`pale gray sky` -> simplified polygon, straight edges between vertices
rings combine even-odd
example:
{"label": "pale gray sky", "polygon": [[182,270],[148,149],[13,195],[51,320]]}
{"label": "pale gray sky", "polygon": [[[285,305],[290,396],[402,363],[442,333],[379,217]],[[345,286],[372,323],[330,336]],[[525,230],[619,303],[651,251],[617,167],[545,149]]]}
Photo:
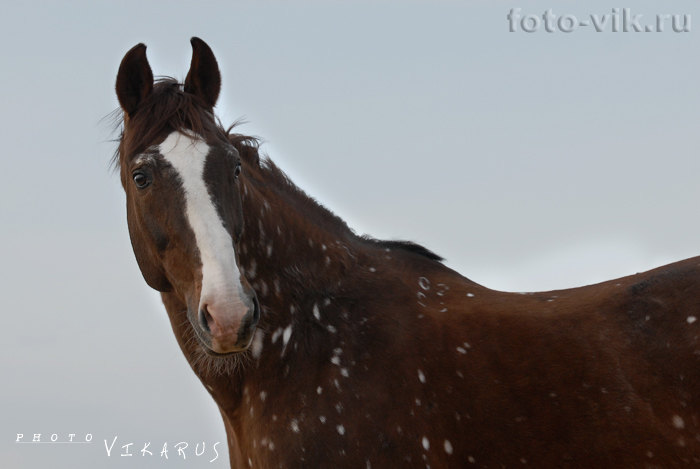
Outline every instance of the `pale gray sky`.
{"label": "pale gray sky", "polygon": [[[200,36],[215,50],[224,76],[218,112],[225,124],[243,116],[250,122],[240,129],[264,138],[264,150],[304,189],[364,234],[417,241],[447,258],[448,265],[487,287],[511,290],[545,290],[586,284],[640,271],[700,253],[699,183],[700,43],[697,32],[632,33],[594,32],[590,26],[571,33],[509,33],[506,16],[514,2],[334,2],[274,3],[129,1],[85,2],[5,2],[0,17],[0,38],[3,45],[0,128],[3,144],[0,175],[0,286],[5,304],[3,319],[0,459],[4,467],[227,467],[226,456],[203,466],[201,460],[178,460],[172,448],[167,462],[156,456],[164,443],[226,441],[217,410],[188,367],[175,342],[164,311],[139,274],[127,237],[122,189],[108,165],[114,146],[109,124],[100,120],[118,105],[112,89],[120,59],[131,46],[144,41],[154,73],[183,79],[190,59],[189,37]],[[553,9],[555,14],[603,15],[626,5],[600,1],[559,2],[539,0],[525,3],[521,15]],[[700,22],[700,7],[693,1],[637,2],[631,9],[650,25],[656,13],[687,13]],[[94,434],[90,445],[15,445],[16,433],[83,437]],[[156,457],[118,457],[122,445],[133,441],[135,453],[149,440]],[[113,455],[107,458],[103,441],[118,436]]]}

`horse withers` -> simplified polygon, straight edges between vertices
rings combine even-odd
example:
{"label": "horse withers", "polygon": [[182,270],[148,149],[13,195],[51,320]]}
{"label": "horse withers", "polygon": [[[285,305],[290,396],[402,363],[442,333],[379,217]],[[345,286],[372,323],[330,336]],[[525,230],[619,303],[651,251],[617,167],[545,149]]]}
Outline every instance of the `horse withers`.
{"label": "horse withers", "polygon": [[132,48],[121,62],[115,86],[124,117],[117,159],[126,196],[128,229],[136,259],[147,284],[160,292],[176,338],[188,362],[218,405],[225,424],[232,467],[489,467],[675,467],[700,464],[700,347],[698,343],[700,308],[700,258],[691,259],[644,273],[587,287],[524,295],[493,291],[471,281],[443,265],[437,255],[415,243],[358,237],[345,223],[301,191],[269,159],[259,157],[257,140],[222,127],[213,112],[222,83],[215,55],[203,41],[193,37],[191,66],[183,85],[171,79],[154,80],[143,43]]}

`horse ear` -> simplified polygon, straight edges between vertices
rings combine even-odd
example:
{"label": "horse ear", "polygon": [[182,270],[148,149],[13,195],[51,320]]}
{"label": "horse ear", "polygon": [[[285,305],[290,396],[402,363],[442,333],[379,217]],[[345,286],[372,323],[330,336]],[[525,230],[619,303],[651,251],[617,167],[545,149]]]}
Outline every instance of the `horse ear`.
{"label": "horse ear", "polygon": [[221,78],[217,62],[211,49],[206,43],[197,37],[190,38],[193,51],[190,68],[186,77],[184,85],[184,91],[200,97],[209,107],[213,108],[218,98],[221,85]]}
{"label": "horse ear", "polygon": [[140,43],[128,51],[122,60],[117,76],[116,85],[116,91],[119,102],[125,113],[130,117],[135,113],[138,107],[151,92],[153,88],[154,78],[149,64],[146,57],[146,46]]}

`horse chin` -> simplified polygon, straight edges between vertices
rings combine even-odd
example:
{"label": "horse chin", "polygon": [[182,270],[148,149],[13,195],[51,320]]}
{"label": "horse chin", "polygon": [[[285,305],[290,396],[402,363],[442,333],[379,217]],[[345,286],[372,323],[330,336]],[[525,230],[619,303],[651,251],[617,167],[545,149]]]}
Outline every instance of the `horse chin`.
{"label": "horse chin", "polygon": [[252,340],[248,341],[245,346],[234,346],[229,349],[219,349],[215,348],[213,344],[209,341],[205,341],[198,337],[200,345],[203,349],[207,355],[214,357],[225,357],[234,355],[246,352],[250,346]]}
{"label": "horse chin", "polygon": [[212,357],[220,358],[232,356],[247,351],[247,346],[245,349],[235,350],[224,352],[217,352],[212,349],[207,345],[201,344],[203,349],[206,354]]}
{"label": "horse chin", "polygon": [[252,342],[253,333],[243,346],[236,345],[222,349],[215,346],[212,342],[211,338],[201,336],[206,334],[201,331],[197,331],[196,336],[198,342],[206,354],[212,357],[227,357],[246,352],[249,348]]}

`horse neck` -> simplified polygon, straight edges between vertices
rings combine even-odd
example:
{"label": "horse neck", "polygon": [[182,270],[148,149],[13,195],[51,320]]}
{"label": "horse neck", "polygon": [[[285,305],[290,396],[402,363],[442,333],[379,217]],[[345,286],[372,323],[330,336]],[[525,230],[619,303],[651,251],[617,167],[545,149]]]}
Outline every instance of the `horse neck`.
{"label": "horse neck", "polygon": [[292,327],[301,322],[305,322],[318,315],[318,309],[340,295],[343,287],[343,282],[353,270],[361,256],[356,237],[347,227],[302,193],[292,193],[293,189],[280,187],[265,179],[264,175],[260,178],[241,178],[244,228],[239,245],[239,258],[243,273],[257,293],[262,309],[261,328],[267,335]]}

